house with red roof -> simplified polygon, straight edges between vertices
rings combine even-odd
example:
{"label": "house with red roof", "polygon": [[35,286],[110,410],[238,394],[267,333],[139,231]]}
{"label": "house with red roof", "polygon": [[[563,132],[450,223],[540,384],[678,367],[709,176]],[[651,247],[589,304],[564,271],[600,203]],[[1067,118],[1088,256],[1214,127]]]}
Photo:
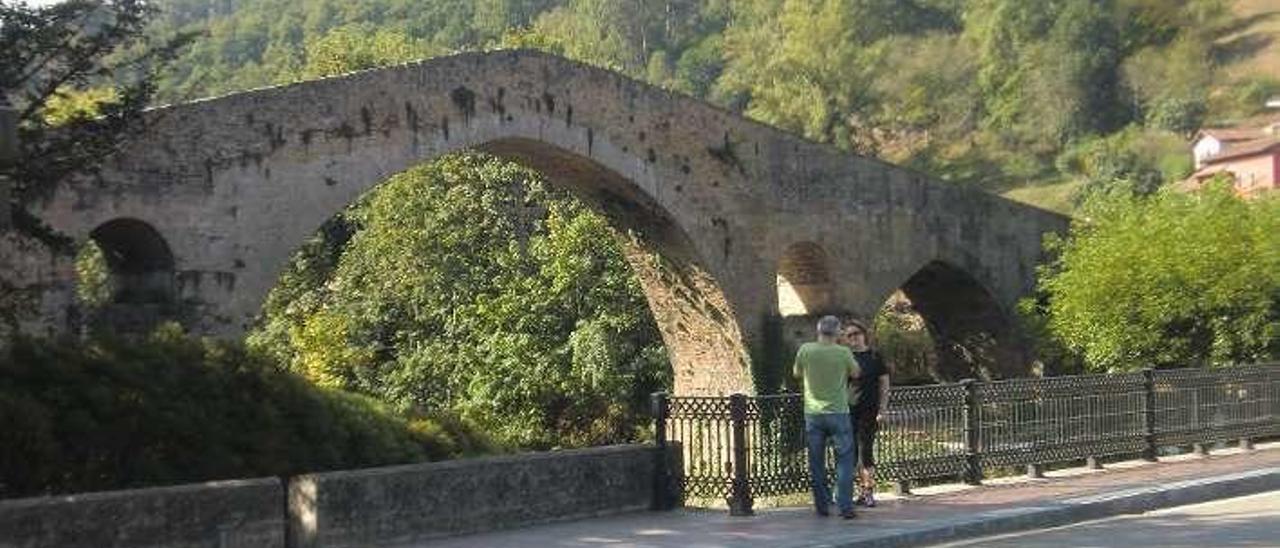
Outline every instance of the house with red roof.
{"label": "house with red roof", "polygon": [[1213,129],[1204,129],[1197,133],[1193,148],[1196,171],[1181,187],[1187,190],[1195,190],[1214,177],[1223,175],[1233,181],[1237,193],[1246,196],[1280,188],[1280,118],[1272,117],[1268,119],[1258,120],[1259,124],[1254,127],[1244,127]]}

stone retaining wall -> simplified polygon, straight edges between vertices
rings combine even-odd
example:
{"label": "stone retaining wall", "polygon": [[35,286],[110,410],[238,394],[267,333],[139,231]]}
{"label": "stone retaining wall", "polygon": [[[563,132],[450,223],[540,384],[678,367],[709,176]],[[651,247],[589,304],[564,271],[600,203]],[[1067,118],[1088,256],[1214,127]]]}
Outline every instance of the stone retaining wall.
{"label": "stone retaining wall", "polygon": [[285,542],[284,489],[279,479],[267,478],[216,482],[167,487],[9,500],[0,500],[0,548],[125,548],[284,548]]}
{"label": "stone retaining wall", "polygon": [[465,460],[308,475],[291,479],[289,487],[290,534],[294,547],[344,547],[393,545],[455,534],[649,508],[654,484],[654,447],[631,445]]}
{"label": "stone retaining wall", "polygon": [[[651,445],[627,445],[303,475],[289,479],[287,488],[276,478],[215,482],[167,487],[21,499],[0,500],[0,548],[249,548],[386,546],[457,534],[646,509],[654,502],[656,448]],[[678,460],[667,464],[678,468]]]}

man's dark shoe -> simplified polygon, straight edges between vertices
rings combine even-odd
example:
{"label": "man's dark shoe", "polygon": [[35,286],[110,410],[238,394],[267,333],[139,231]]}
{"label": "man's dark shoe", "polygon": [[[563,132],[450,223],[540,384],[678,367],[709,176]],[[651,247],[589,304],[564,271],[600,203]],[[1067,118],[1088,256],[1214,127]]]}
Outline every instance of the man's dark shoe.
{"label": "man's dark shoe", "polygon": [[856,512],[852,510],[848,510],[840,513],[840,517],[847,520],[856,518],[857,516]]}
{"label": "man's dark shoe", "polygon": [[824,508],[819,508],[815,510],[816,514],[821,517],[825,517],[830,516],[830,513],[828,509]]}

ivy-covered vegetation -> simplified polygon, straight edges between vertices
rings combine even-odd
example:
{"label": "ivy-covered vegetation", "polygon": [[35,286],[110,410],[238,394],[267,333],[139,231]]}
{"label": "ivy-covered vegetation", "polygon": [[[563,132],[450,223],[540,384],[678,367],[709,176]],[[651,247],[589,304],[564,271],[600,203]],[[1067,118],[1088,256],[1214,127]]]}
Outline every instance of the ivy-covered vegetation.
{"label": "ivy-covered vegetation", "polygon": [[281,475],[452,458],[498,451],[499,447],[474,428],[454,419],[398,415],[370,398],[316,386],[237,345],[190,339],[173,326],[159,329],[149,339],[124,341],[99,338],[81,343],[17,340],[8,359],[0,360],[0,497],[98,490],[232,478]]}

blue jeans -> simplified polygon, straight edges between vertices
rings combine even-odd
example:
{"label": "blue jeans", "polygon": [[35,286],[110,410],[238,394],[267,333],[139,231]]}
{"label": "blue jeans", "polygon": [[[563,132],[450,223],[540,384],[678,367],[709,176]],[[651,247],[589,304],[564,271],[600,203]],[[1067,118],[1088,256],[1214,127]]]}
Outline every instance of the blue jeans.
{"label": "blue jeans", "polygon": [[808,452],[808,461],[815,508],[821,512],[827,512],[831,494],[828,487],[825,458],[827,439],[832,439],[835,451],[837,476],[836,485],[836,504],[841,513],[853,511],[852,489],[854,465],[853,461],[854,449],[854,438],[851,421],[848,414],[821,414],[811,415],[805,414],[805,424]]}

